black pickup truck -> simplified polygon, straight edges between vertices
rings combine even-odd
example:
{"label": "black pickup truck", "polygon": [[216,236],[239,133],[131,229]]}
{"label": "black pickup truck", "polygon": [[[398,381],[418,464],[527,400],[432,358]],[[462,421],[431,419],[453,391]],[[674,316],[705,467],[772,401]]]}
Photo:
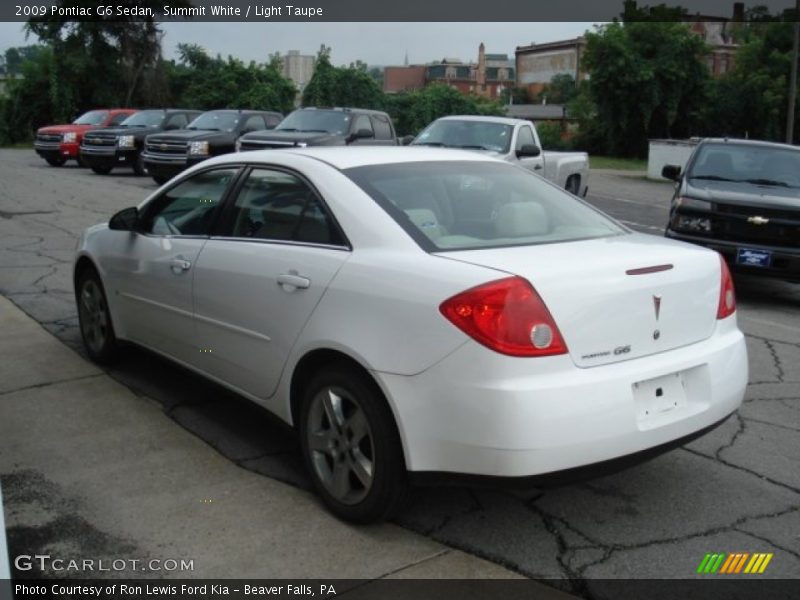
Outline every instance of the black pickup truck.
{"label": "black pickup truck", "polygon": [[697,146],[684,169],[679,165],[668,165],[663,168],[662,175],[677,182],[666,233],[667,237],[703,245],[720,252],[735,271],[756,275],[765,275],[800,283],[800,149],[795,146],[750,140],[706,139]]}
{"label": "black pickup truck", "polygon": [[202,112],[201,111],[180,109],[141,110],[129,117],[116,127],[92,130],[85,133],[80,147],[80,160],[98,174],[109,174],[115,166],[131,166],[137,175],[145,175],[145,169],[141,154],[146,136],[153,133],[183,129]]}
{"label": "black pickup truck", "polygon": [[241,151],[312,146],[380,145],[399,145],[390,117],[384,112],[372,110],[351,108],[301,108],[288,115],[274,130],[252,133],[242,136],[237,145],[237,150]]}
{"label": "black pickup truck", "polygon": [[237,140],[244,134],[273,128],[283,119],[283,115],[276,112],[249,110],[222,109],[209,111],[200,115],[183,130],[147,135],[145,142],[145,149],[142,155],[143,162],[148,172],[157,183],[163,183],[183,170],[213,156],[229,153],[235,150]]}

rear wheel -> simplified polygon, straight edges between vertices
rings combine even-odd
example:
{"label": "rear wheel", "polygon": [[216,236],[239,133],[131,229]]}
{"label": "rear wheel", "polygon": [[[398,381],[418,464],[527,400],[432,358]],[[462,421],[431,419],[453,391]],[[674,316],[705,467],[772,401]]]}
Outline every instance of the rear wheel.
{"label": "rear wheel", "polygon": [[90,358],[96,362],[106,364],[113,362],[118,356],[118,344],[113,327],[105,293],[98,273],[92,268],[86,268],[78,278],[76,293],[80,329],[84,345]]}
{"label": "rear wheel", "polygon": [[91,169],[94,173],[101,175],[105,175],[109,174],[112,170],[112,167],[102,166],[92,166]]}
{"label": "rear wheel", "polygon": [[575,195],[579,195],[580,183],[580,177],[576,175],[571,175],[567,180],[565,186],[565,190]]}
{"label": "rear wheel", "polygon": [[313,378],[304,391],[299,424],[304,459],[316,489],[329,509],[340,518],[357,523],[370,523],[388,518],[402,505],[407,489],[407,476],[399,436],[391,413],[385,399],[376,384],[364,374],[346,364],[327,366]]}
{"label": "rear wheel", "polygon": [[51,166],[55,167],[59,167],[63,166],[66,162],[66,161],[67,160],[60,157],[53,158],[55,157],[48,157],[44,160]]}

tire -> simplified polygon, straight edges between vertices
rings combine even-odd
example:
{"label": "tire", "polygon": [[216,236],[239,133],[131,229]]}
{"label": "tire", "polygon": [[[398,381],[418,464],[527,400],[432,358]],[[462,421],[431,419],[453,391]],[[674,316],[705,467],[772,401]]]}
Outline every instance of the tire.
{"label": "tire", "polygon": [[84,168],[85,168],[88,166],[84,160],[79,155],[76,160],[79,167]]}
{"label": "tire", "polygon": [[328,365],[315,375],[303,391],[299,423],[302,450],[306,466],[317,491],[331,512],[346,521],[364,524],[388,519],[403,505],[408,489],[407,476],[400,438],[391,412],[382,393],[373,380],[345,363]]}
{"label": "tire", "polygon": [[134,161],[132,166],[134,173],[138,176],[143,176],[147,174],[147,173],[141,153],[138,153]]}
{"label": "tire", "polygon": [[51,158],[49,157],[45,159],[48,164],[53,167],[61,167],[66,163],[66,159],[60,158]]}
{"label": "tire", "polygon": [[86,268],[79,276],[76,289],[76,299],[78,307],[79,325],[84,346],[90,358],[94,361],[101,364],[109,364],[115,361],[119,355],[119,344],[116,338],[103,286],[97,271],[93,268]]}
{"label": "tire", "polygon": [[571,175],[567,180],[565,184],[565,190],[570,193],[577,196],[579,195],[580,187],[580,177],[575,175]]}
{"label": "tire", "polygon": [[93,172],[99,175],[107,175],[111,172],[113,167],[101,166],[92,166],[91,169]]}
{"label": "tire", "polygon": [[158,185],[162,185],[167,182],[170,178],[161,175],[157,175],[153,174],[152,178]]}

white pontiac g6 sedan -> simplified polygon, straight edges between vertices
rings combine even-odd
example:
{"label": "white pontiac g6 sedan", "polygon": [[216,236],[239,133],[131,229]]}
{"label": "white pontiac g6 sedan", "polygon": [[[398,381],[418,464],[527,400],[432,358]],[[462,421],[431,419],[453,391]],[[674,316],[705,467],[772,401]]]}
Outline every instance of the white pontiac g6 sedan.
{"label": "white pontiac g6 sedan", "polygon": [[737,329],[733,284],[724,260],[708,249],[633,232],[541,178],[517,166],[466,151],[421,148],[371,147],[272,150],[220,156],[186,171],[139,204],[86,231],[79,244],[73,275],[82,335],[89,355],[100,363],[112,360],[123,340],[150,349],[259,403],[298,430],[307,467],[320,496],[337,516],[361,523],[385,518],[399,507],[410,483],[442,477],[487,476],[501,482],[559,472],[674,445],[721,422],[740,406],[747,381],[747,356],[742,333]]}

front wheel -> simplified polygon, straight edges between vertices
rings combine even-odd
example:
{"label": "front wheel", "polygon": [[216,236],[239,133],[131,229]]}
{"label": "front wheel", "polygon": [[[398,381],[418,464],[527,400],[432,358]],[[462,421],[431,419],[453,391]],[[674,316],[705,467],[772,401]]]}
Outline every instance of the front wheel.
{"label": "front wheel", "polygon": [[94,173],[101,175],[107,175],[112,171],[112,167],[102,166],[92,166],[91,169]]}
{"label": "front wheel", "polygon": [[66,159],[64,159],[59,157],[55,158],[49,157],[45,159],[48,164],[53,167],[61,167],[66,163]]}
{"label": "front wheel", "polygon": [[106,364],[113,362],[118,357],[118,344],[113,327],[106,297],[99,275],[93,268],[88,268],[80,276],[77,283],[76,296],[78,307],[79,325],[84,345],[90,358],[97,363]]}
{"label": "front wheel", "polygon": [[147,173],[141,153],[136,155],[136,156],[133,162],[133,169],[134,173],[138,176],[142,176]]}
{"label": "front wheel", "polygon": [[347,365],[343,364],[326,367],[317,374],[306,387],[302,403],[299,427],[304,458],[315,487],[329,509],[343,520],[359,523],[370,523],[388,518],[402,505],[408,486],[402,447],[392,414],[379,388],[368,376]]}
{"label": "front wheel", "polygon": [[152,178],[158,185],[162,185],[167,182],[169,178],[164,176],[152,174]]}

